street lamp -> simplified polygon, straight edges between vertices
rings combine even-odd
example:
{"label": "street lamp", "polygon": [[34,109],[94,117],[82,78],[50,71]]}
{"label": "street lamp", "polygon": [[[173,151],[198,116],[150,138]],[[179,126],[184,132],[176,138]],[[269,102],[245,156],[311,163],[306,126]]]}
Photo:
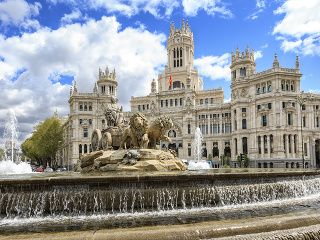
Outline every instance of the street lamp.
{"label": "street lamp", "polygon": [[312,96],[303,94],[305,93],[303,92],[305,91],[301,91],[296,97],[296,101],[300,106],[301,130],[301,134],[302,150],[302,160],[303,168],[305,168],[305,161],[304,150],[303,133],[303,125],[302,108],[303,106],[306,101],[312,99]]}

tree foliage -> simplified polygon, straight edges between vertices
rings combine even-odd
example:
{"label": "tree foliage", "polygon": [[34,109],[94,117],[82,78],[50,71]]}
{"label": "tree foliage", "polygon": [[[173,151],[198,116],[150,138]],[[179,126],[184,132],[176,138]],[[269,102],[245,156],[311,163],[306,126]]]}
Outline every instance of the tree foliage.
{"label": "tree foliage", "polygon": [[229,168],[230,166],[230,162],[231,156],[230,158],[230,153],[226,153],[226,154],[227,155],[223,154],[220,156],[221,162],[222,167],[225,168]]}
{"label": "tree foliage", "polygon": [[237,157],[237,161],[240,168],[242,167],[246,168],[249,167],[250,163],[250,158],[246,155],[248,154],[244,154],[243,159],[242,161],[241,156],[242,155],[238,155]]}
{"label": "tree foliage", "polygon": [[5,158],[5,156],[4,149],[0,148],[0,160],[4,160]]}
{"label": "tree foliage", "polygon": [[45,121],[34,127],[34,131],[31,137],[27,139],[22,143],[21,148],[24,155],[34,160],[40,161],[42,165],[45,165],[45,162],[53,159],[59,147],[59,142],[63,140],[62,133],[63,133],[61,123],[58,119],[55,118],[45,119]]}

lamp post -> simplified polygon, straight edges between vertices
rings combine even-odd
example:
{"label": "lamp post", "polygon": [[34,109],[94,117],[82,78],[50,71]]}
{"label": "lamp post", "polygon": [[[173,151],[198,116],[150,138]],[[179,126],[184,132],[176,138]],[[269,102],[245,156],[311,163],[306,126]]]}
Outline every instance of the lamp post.
{"label": "lamp post", "polygon": [[306,95],[305,96],[304,91],[301,91],[296,97],[296,101],[300,106],[300,111],[301,129],[300,128],[301,132],[302,152],[302,160],[303,168],[305,168],[305,155],[304,150],[303,133],[303,121],[302,112],[302,108],[306,101],[312,98],[312,96]]}

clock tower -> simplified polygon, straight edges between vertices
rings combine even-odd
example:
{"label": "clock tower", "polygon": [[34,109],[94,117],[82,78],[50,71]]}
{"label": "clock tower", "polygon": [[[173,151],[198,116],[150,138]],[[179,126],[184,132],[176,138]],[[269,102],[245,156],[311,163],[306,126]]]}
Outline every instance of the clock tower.
{"label": "clock tower", "polygon": [[[202,90],[203,86],[202,78],[199,77],[198,70],[194,68],[194,46],[193,33],[188,23],[183,20],[182,28],[180,30],[178,27],[175,29],[173,21],[170,25],[170,31],[167,42],[167,47],[168,65],[165,66],[165,70],[159,75],[158,80],[159,92],[164,91],[172,90],[178,88],[183,89],[187,88],[187,85],[192,89],[198,90]],[[190,84],[186,84],[188,78],[188,82],[191,80]],[[172,81],[173,82],[169,81],[171,76]]]}

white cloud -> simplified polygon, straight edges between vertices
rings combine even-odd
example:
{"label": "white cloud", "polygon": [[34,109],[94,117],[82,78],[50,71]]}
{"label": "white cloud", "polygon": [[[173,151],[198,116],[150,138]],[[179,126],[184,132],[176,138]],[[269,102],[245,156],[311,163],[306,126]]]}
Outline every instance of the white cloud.
{"label": "white cloud", "polygon": [[261,50],[259,51],[254,52],[254,59],[256,60],[263,57],[262,51]]}
{"label": "white cloud", "polygon": [[76,9],[69,14],[64,14],[64,17],[61,18],[61,21],[63,25],[67,24],[71,24],[73,21],[74,20],[80,19],[82,17],[82,13],[77,9]]}
{"label": "white cloud", "polygon": [[253,20],[258,18],[258,14],[262,12],[263,12],[263,11],[265,8],[266,7],[265,2],[264,0],[257,0],[256,3],[256,9],[259,9],[257,10],[248,16],[247,15],[246,19],[250,19]]}
{"label": "white cloud", "polygon": [[282,37],[280,38],[276,38],[282,40],[281,47],[284,51],[292,51],[297,53],[301,53],[307,55],[320,55],[320,10],[320,1],[316,0],[308,0],[304,1],[296,0],[287,0],[284,4],[274,11],[274,14],[280,15],[281,14],[285,14],[284,18],[275,25],[273,32],[273,34]]}
{"label": "white cloud", "polygon": [[129,17],[136,15],[141,12],[149,13],[157,18],[169,18],[172,14],[173,10],[182,6],[185,14],[188,16],[196,16],[199,10],[204,10],[208,15],[212,15],[218,14],[223,17],[229,18],[233,16],[232,12],[226,7],[227,5],[220,0],[181,0],[171,0],[128,0],[126,1],[120,0],[54,0],[46,0],[54,4],[61,3],[66,4],[75,8],[91,9],[95,9],[104,10],[111,14],[115,13],[123,15]]}
{"label": "white cloud", "polygon": [[263,48],[263,49],[268,47],[268,43],[267,43],[264,45],[260,47]]}
{"label": "white cloud", "polygon": [[256,5],[257,8],[265,8],[266,4],[265,6],[265,0],[257,0]]}
{"label": "white cloud", "polygon": [[219,0],[182,0],[182,4],[184,8],[184,12],[189,16],[196,16],[199,10],[203,10],[209,15],[213,15],[218,14],[223,17],[229,18],[233,17],[233,16],[232,12],[228,9],[227,10],[226,5]]}
{"label": "white cloud", "polygon": [[100,21],[89,20],[84,24],[70,24],[55,30],[43,28],[33,33],[26,33],[19,37],[8,37],[0,36],[0,83],[2,91],[0,98],[0,126],[4,125],[4,121],[8,106],[12,107],[16,112],[18,120],[23,127],[21,137],[22,141],[32,130],[32,126],[45,119],[52,116],[57,107],[59,115],[66,116],[69,112],[68,102],[70,85],[62,85],[60,82],[64,75],[73,76],[77,82],[78,90],[82,92],[92,92],[95,83],[98,79],[98,70],[100,65],[103,70],[107,64],[110,69],[116,68],[118,91],[119,105],[123,105],[125,110],[129,110],[129,101],[131,96],[141,96],[150,93],[150,86],[152,79],[156,77],[167,61],[165,45],[166,38],[164,34],[152,33],[140,28],[121,28],[115,17],[103,17]]}
{"label": "white cloud", "polygon": [[6,0],[2,2],[0,2],[0,19],[3,26],[12,25],[17,26],[21,26],[27,29],[31,27],[36,28],[34,27],[39,27],[39,22],[38,24],[36,20],[33,20],[29,19],[33,16],[37,16],[39,13],[39,9],[41,8],[41,4],[38,2],[33,3],[35,4],[30,4],[23,0]]}
{"label": "white cloud", "polygon": [[228,53],[226,53],[219,57],[215,56],[208,56],[200,58],[194,60],[195,66],[199,68],[199,72],[204,76],[208,77],[212,80],[225,79],[226,81],[230,81],[230,72],[229,65],[230,67],[231,55]]}

